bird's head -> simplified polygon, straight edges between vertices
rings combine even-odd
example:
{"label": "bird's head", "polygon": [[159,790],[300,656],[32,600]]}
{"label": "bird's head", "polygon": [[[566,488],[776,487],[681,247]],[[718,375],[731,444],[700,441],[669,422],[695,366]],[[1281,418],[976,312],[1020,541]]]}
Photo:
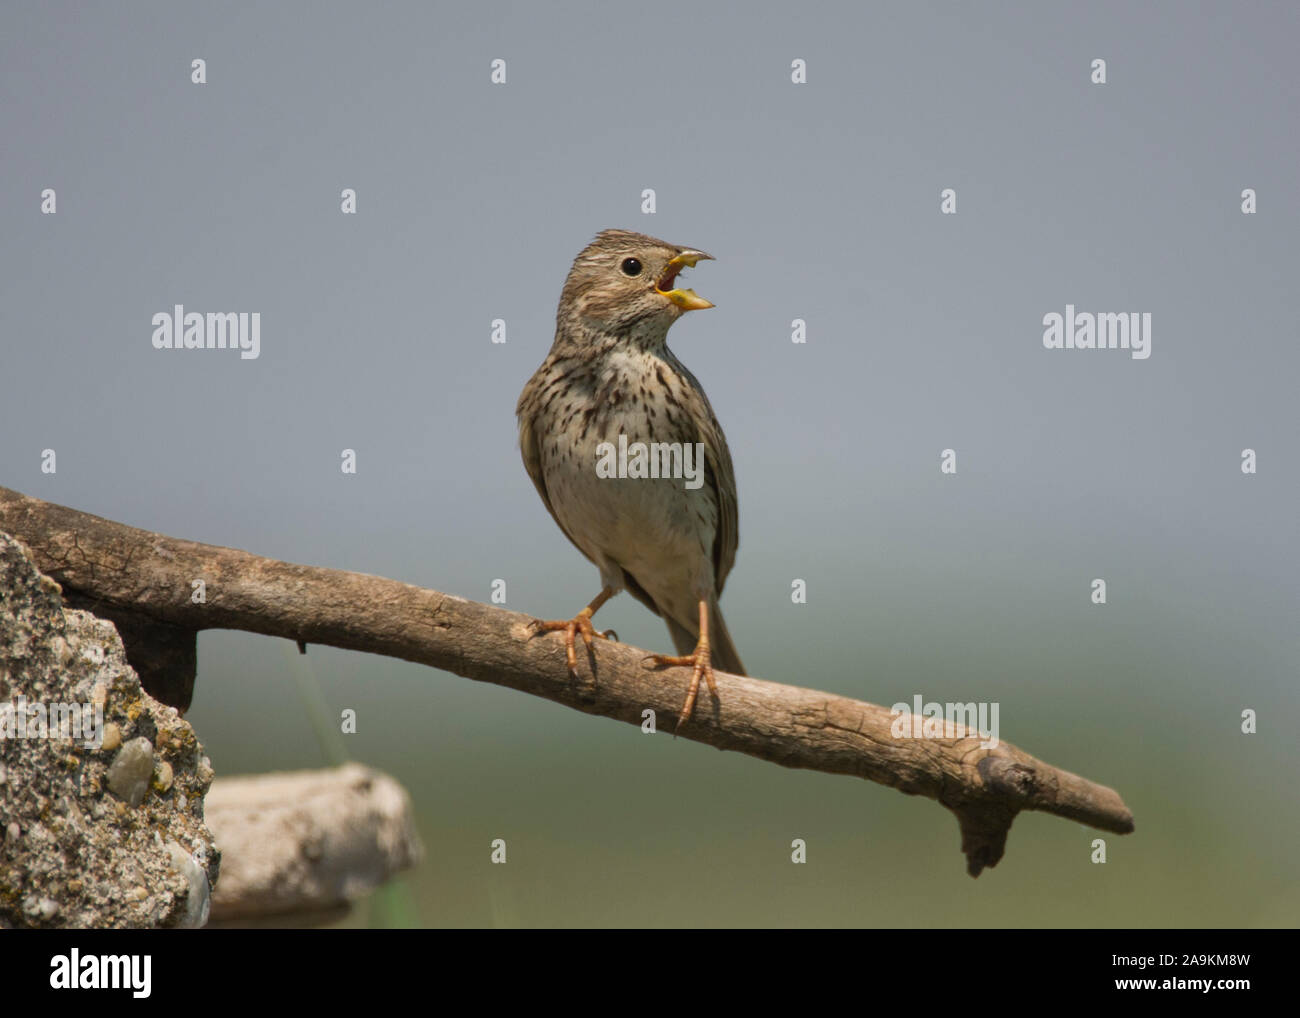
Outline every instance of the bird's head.
{"label": "bird's head", "polygon": [[614,229],[602,231],[575,259],[562,292],[558,315],[560,327],[577,325],[609,335],[637,336],[661,340],[673,322],[688,310],[714,307],[691,290],[677,287],[678,273],[712,256],[698,250],[676,246],[643,234]]}

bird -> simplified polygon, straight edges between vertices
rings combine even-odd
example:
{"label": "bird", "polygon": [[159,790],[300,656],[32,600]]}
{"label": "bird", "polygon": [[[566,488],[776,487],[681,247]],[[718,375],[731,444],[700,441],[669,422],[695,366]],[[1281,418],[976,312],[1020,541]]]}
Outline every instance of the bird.
{"label": "bird", "polygon": [[[554,344],[522,391],[516,408],[521,459],[544,504],[565,535],[599,571],[602,589],[572,620],[535,620],[532,635],[563,631],[569,675],[577,677],[576,638],[581,635],[594,668],[593,639],[614,636],[594,629],[591,617],[611,598],[624,589],[666,621],[677,655],[649,655],[653,667],[688,666],[692,671],[677,730],[691,718],[703,678],[715,702],[720,704],[713,667],[738,675],[746,674],[718,604],[738,548],[738,505],[733,464],[725,436],[701,384],[667,346],[667,332],[684,313],[715,306],[677,283],[681,272],[713,256],[629,230],[603,229],[574,259],[558,301]],[[650,448],[650,477],[633,465],[639,442]],[[627,448],[635,454],[615,469],[613,451]],[[691,477],[684,476],[693,452],[703,454]],[[663,449],[681,449],[681,464]]]}

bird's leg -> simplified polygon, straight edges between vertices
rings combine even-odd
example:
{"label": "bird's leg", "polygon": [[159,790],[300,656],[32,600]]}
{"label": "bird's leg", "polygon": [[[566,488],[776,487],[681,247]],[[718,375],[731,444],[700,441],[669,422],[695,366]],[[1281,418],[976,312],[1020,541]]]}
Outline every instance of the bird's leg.
{"label": "bird's leg", "polygon": [[648,659],[658,666],[692,666],[692,674],[687,696],[677,724],[678,729],[690,719],[699,690],[701,677],[705,679],[711,693],[715,700],[719,699],[711,662],[708,632],[709,607],[707,600],[701,600],[699,605],[700,621],[700,634],[695,651],[691,654],[681,656],[651,655]]}
{"label": "bird's leg", "polygon": [[576,650],[576,636],[580,633],[589,652],[591,652],[593,638],[598,636],[603,639],[611,639],[608,634],[594,629],[591,623],[591,618],[600,607],[616,594],[616,590],[607,586],[581,611],[571,620],[548,621],[534,620],[534,634],[555,631],[564,631],[566,635],[566,659],[570,674],[576,678],[577,671]]}

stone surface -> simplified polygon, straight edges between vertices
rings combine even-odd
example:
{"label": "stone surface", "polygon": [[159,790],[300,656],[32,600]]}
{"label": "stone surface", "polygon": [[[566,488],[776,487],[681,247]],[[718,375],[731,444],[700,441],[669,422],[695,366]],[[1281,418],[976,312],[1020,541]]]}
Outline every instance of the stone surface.
{"label": "stone surface", "polygon": [[104,726],[92,740],[27,733],[27,737],[0,736],[0,927],[192,927],[207,921],[210,889],[217,879],[220,857],[203,817],[204,798],[214,774],[193,731],[174,708],[164,706],[144,693],[113,625],[86,612],[64,609],[58,584],[39,573],[22,544],[0,532],[0,710],[19,705],[86,704],[102,706]]}
{"label": "stone surface", "polygon": [[207,819],[226,855],[221,885],[213,899],[213,923],[257,916],[289,915],[339,907],[375,889],[396,873],[418,862],[424,853],[416,832],[409,794],[392,777],[359,764],[353,763],[330,769],[223,778],[214,783],[207,800]]}
{"label": "stone surface", "polygon": [[116,755],[107,772],[108,790],[132,807],[137,807],[142,803],[154,771],[154,758],[152,745],[148,739],[141,737],[126,743]]}

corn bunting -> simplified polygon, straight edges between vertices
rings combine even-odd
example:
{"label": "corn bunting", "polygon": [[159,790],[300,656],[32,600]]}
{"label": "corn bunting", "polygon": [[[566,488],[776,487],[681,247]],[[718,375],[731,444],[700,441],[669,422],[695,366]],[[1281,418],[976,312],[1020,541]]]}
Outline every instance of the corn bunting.
{"label": "corn bunting", "polygon": [[609,637],[593,628],[591,618],[606,601],[624,588],[665,620],[679,656],[652,655],[655,665],[691,667],[691,678],[678,726],[690,718],[703,677],[717,702],[713,665],[733,674],[745,674],[717,603],[735,558],[738,540],[736,488],[730,454],[721,428],[700,383],[666,346],[667,331],[686,311],[714,306],[676,283],[680,271],[712,256],[631,231],[605,230],[576,257],[561,293],[554,346],[522,391],[517,408],[522,458],[545,505],[568,538],[599,569],[602,591],[572,620],[536,622],[536,632],[564,631],[568,669],[576,675],[575,639],[579,634],[593,656],[593,637]]}

